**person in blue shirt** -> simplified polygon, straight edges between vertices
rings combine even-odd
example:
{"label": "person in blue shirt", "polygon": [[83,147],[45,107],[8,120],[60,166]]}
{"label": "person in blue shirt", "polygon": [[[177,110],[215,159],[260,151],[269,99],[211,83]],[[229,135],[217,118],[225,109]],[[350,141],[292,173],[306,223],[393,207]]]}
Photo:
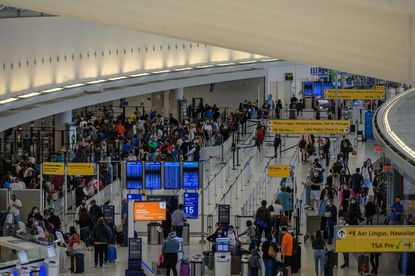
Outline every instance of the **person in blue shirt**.
{"label": "person in blue shirt", "polygon": [[328,232],[328,244],[331,244],[334,236],[334,226],[336,225],[337,219],[337,209],[333,202],[333,200],[329,199],[327,202],[326,210],[324,215],[326,219],[326,225]]}
{"label": "person in blue shirt", "polygon": [[404,213],[404,208],[402,204],[400,203],[401,199],[400,196],[396,196],[395,198],[395,202],[390,208],[391,211],[390,216],[390,225],[398,225],[402,224],[402,217]]}
{"label": "person in blue shirt", "polygon": [[281,200],[280,201],[286,216],[290,219],[289,220],[291,219],[292,211],[293,208],[292,195],[290,192],[290,188],[288,187],[281,187],[281,192],[277,194],[277,199]]}
{"label": "person in blue shirt", "polygon": [[176,266],[178,259],[178,253],[180,248],[180,244],[176,238],[176,233],[174,232],[170,232],[167,239],[163,242],[162,249],[161,251],[164,256],[164,266],[166,269],[166,275],[170,276],[170,272],[172,269],[174,276],[178,275],[176,268]]}

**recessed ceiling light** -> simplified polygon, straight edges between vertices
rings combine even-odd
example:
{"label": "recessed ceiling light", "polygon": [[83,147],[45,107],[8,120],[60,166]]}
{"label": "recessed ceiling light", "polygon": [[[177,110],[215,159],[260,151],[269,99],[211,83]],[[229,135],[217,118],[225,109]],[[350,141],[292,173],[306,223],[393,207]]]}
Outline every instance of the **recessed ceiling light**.
{"label": "recessed ceiling light", "polygon": [[203,65],[196,67],[202,69],[204,68],[207,68],[214,67],[214,65]]}
{"label": "recessed ceiling light", "polygon": [[182,68],[174,69],[174,71],[184,71],[194,69],[191,67],[184,67],[186,68]]}
{"label": "recessed ceiling light", "polygon": [[107,81],[103,79],[99,80],[96,80],[88,82],[86,83],[89,84],[96,84],[101,83]]}
{"label": "recessed ceiling light", "polygon": [[163,70],[159,71],[151,72],[154,74],[159,74],[171,72],[171,70]]}
{"label": "recessed ceiling light", "polygon": [[130,75],[130,77],[138,77],[147,76],[151,74],[149,73],[142,73],[138,74]]}
{"label": "recessed ceiling light", "polygon": [[118,77],[114,77],[107,79],[110,81],[114,81],[128,78],[125,76],[120,76]]}
{"label": "recessed ceiling light", "polygon": [[28,98],[42,94],[39,92],[34,92],[32,93],[26,94],[18,96],[20,98]]}
{"label": "recessed ceiling light", "polygon": [[237,63],[242,64],[246,64],[259,62],[255,60],[251,60],[249,61],[242,61]]}
{"label": "recessed ceiling light", "polygon": [[261,60],[261,62],[267,62],[278,61],[278,59],[265,59]]}
{"label": "recessed ceiling light", "polygon": [[0,104],[5,104],[16,101],[17,100],[19,99],[17,98],[9,98],[7,99],[2,100],[1,99]]}
{"label": "recessed ceiling light", "polygon": [[53,88],[51,89],[47,89],[40,92],[43,93],[49,93],[56,92],[64,89],[62,88]]}
{"label": "recessed ceiling light", "polygon": [[76,84],[70,85],[63,87],[66,88],[74,88],[86,85],[82,83],[78,83]]}
{"label": "recessed ceiling light", "polygon": [[219,64],[216,64],[216,66],[224,66],[235,65],[235,63],[223,63]]}

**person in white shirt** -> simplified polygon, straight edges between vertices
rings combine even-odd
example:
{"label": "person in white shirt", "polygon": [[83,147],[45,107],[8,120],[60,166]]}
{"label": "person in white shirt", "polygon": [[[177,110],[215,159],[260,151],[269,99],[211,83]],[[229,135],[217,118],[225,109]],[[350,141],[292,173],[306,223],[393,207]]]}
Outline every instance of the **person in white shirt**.
{"label": "person in white shirt", "polygon": [[236,255],[236,247],[239,242],[239,241],[232,225],[229,225],[227,234],[227,238],[229,238],[229,243],[230,251],[233,257],[234,256]]}
{"label": "person in white shirt", "polygon": [[18,199],[17,199],[16,195],[12,194],[11,199],[9,202],[8,210],[13,216],[13,220],[15,225],[18,225],[20,221],[20,209],[22,208],[22,204],[20,200]]}
{"label": "person in white shirt", "polygon": [[280,199],[276,199],[273,205],[273,212],[271,213],[274,223],[274,225],[275,229],[279,229],[279,227],[281,220],[281,215],[284,214],[284,210],[282,205],[281,204]]}
{"label": "person in white shirt", "polygon": [[17,177],[16,177],[14,181],[10,186],[10,189],[15,190],[25,190],[26,188],[26,184],[23,182]]}

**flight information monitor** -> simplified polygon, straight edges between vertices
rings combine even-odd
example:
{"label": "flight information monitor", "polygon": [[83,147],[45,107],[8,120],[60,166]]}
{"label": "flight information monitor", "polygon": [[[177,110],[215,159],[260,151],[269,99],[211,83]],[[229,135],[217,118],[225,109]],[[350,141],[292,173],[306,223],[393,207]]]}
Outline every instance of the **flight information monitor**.
{"label": "flight information monitor", "polygon": [[313,95],[316,97],[320,97],[324,94],[322,93],[323,87],[322,82],[318,81],[315,81],[313,84]]}
{"label": "flight information monitor", "polygon": [[312,82],[310,81],[305,81],[303,84],[303,93],[304,97],[311,97],[313,92],[312,89]]}
{"label": "flight information monitor", "polygon": [[180,189],[180,162],[164,162],[164,189]]}
{"label": "flight information monitor", "polygon": [[199,162],[184,162],[182,163],[183,175],[183,186],[182,184],[183,189],[195,189],[193,190],[199,189]]}
{"label": "flight information monitor", "polygon": [[145,177],[145,189],[155,190],[157,189],[161,189],[161,162],[146,162],[144,163]]}
{"label": "flight information monitor", "polygon": [[143,166],[141,161],[139,162],[127,162],[126,165],[126,185],[127,189],[142,189],[143,187]]}

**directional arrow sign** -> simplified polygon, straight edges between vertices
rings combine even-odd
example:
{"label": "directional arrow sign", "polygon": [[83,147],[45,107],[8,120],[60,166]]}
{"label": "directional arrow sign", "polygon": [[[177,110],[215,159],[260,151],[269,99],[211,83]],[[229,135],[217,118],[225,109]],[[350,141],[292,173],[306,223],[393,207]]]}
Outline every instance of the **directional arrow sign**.
{"label": "directional arrow sign", "polygon": [[341,239],[342,239],[346,236],[346,232],[342,229],[340,229],[337,234],[337,236]]}

